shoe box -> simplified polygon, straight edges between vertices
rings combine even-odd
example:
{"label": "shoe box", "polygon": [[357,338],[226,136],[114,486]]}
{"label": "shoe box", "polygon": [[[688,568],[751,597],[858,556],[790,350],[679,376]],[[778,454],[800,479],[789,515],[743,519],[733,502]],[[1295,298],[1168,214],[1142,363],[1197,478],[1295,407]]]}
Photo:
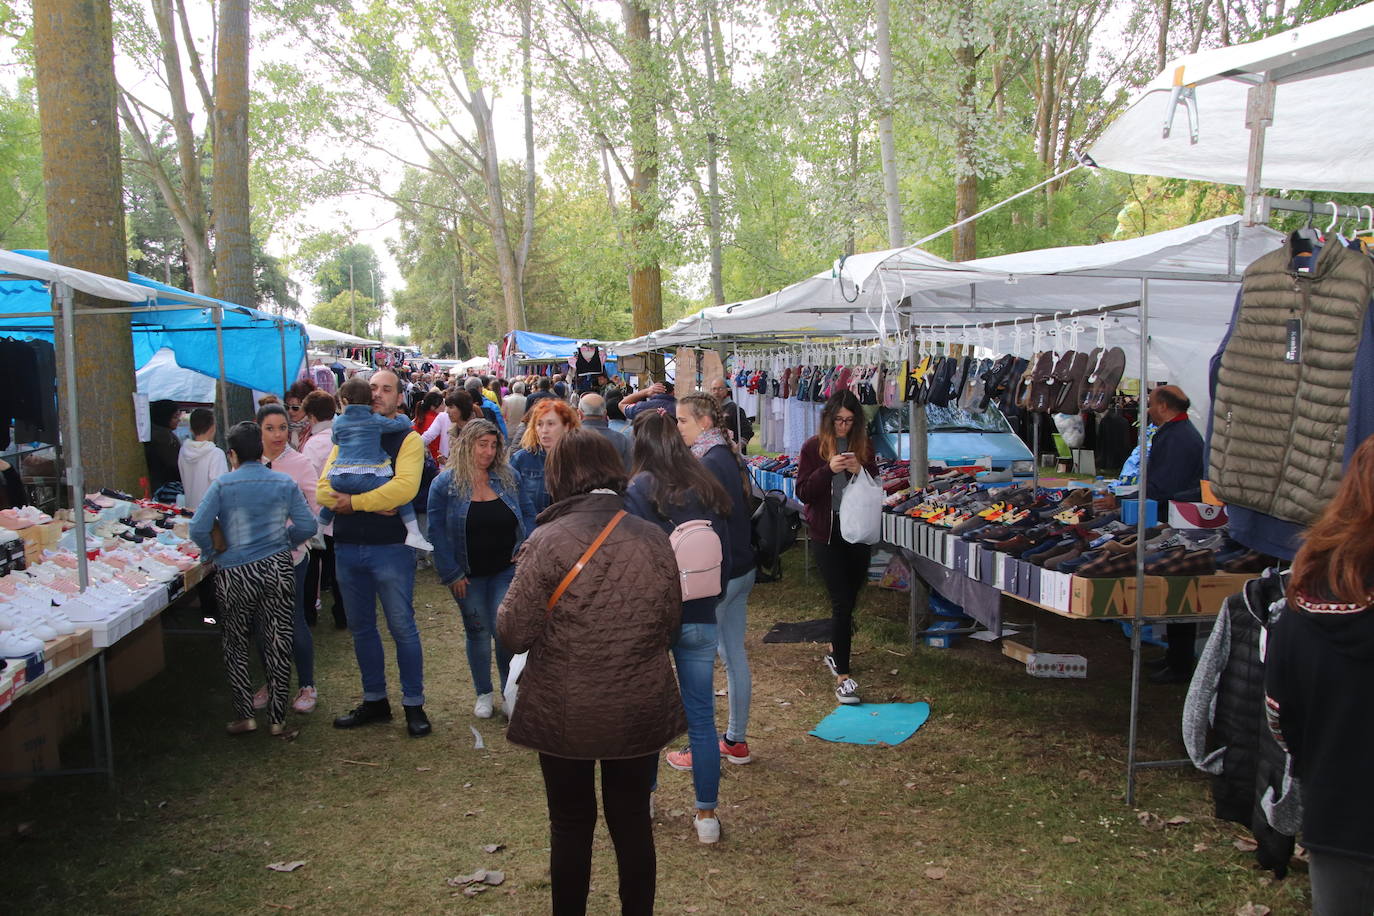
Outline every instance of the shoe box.
{"label": "shoe box", "polygon": [[165,666],[165,657],[162,621],[160,617],[149,621],[109,648],[107,658],[107,671],[108,685],[111,696],[116,697],[130,692],[161,672]]}

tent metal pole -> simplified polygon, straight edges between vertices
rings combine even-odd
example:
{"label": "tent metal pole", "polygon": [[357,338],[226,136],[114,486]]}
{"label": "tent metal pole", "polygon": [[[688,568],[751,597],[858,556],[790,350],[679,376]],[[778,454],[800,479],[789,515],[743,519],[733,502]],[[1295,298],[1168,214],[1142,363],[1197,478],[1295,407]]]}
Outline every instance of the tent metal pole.
{"label": "tent metal pole", "polygon": [[1260,187],[1267,127],[1273,124],[1276,85],[1266,73],[1263,81],[1251,87],[1247,93],[1245,123],[1250,132],[1245,193],[1244,217],[1248,226],[1266,221]]}
{"label": "tent metal pole", "polygon": [[1138,452],[1140,456],[1137,501],[1135,596],[1131,632],[1132,672],[1128,737],[1126,802],[1129,807],[1134,805],[1140,693],[1141,639],[1144,615],[1145,585],[1146,498],[1147,476],[1146,434],[1148,421],[1146,380],[1149,369],[1148,280],[1141,280],[1141,291],[1139,359],[1140,389],[1138,401]]}
{"label": "tent metal pole", "polygon": [[[927,417],[923,406],[913,399],[909,404],[909,429],[908,438],[909,480],[914,487],[923,488],[928,484],[928,440]],[[930,588],[913,570],[910,577],[909,610],[909,643],[913,650],[919,645],[919,633],[924,629],[929,614]],[[908,371],[918,357],[913,341],[904,354],[904,364]],[[907,330],[911,329],[911,317],[908,313]],[[908,379],[903,378],[900,383],[904,388]]]}
{"label": "tent metal pole", "polygon": [[222,427],[221,436],[227,436],[230,428],[228,408],[228,394],[224,355],[223,324],[222,308],[216,306],[212,311],[216,335],[217,355],[219,373],[217,383],[217,396],[220,404]]}
{"label": "tent metal pole", "polygon": [[63,354],[63,369],[67,391],[67,442],[66,457],[68,483],[71,489],[79,588],[84,592],[89,584],[88,565],[85,543],[84,474],[78,420],[78,400],[74,348],[74,292],[65,282],[53,283],[53,292],[58,298],[62,316]]}
{"label": "tent metal pole", "polygon": [[284,323],[279,317],[276,322],[279,335],[281,361],[282,379],[282,390],[284,399],[289,384],[287,377],[287,360],[284,333]]}

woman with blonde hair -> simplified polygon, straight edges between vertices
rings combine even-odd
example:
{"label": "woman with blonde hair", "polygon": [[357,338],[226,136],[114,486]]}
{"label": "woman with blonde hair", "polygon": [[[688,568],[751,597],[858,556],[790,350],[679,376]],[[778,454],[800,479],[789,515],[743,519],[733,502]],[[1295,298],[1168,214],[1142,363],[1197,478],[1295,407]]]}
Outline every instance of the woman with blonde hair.
{"label": "woman with blonde hair", "polygon": [[536,516],[552,503],[545,481],[545,464],[548,454],[565,433],[580,426],[579,418],[569,405],[560,398],[546,398],[541,400],[530,410],[519,448],[511,458],[511,464],[518,478],[522,504],[527,500],[532,511],[525,519],[527,531],[533,531],[537,523]]}
{"label": "woman with blonde hair", "polygon": [[[446,468],[433,480],[427,506],[435,569],[459,605],[466,635],[466,650],[476,696],[474,715],[488,719],[494,712],[497,692],[491,679],[492,643],[496,636],[496,614],[514,576],[514,555],[529,533],[524,520],[533,515],[507,458],[505,445],[495,424],[483,419],[469,419],[451,445]],[[496,641],[496,660],[501,685],[507,678],[512,653]]]}

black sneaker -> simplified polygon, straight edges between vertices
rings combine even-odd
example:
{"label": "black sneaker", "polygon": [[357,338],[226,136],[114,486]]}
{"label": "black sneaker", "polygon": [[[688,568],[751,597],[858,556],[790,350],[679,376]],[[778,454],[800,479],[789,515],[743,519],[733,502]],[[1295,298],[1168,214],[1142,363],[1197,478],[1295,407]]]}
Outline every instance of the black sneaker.
{"label": "black sneaker", "polygon": [[387,699],[372,701],[364,700],[356,707],[347,713],[336,718],[333,723],[336,728],[353,728],[373,722],[383,722],[392,720],[391,708]]}
{"label": "black sneaker", "polygon": [[408,706],[403,707],[405,714],[408,734],[412,737],[423,737],[429,735],[432,731],[432,727],[426,715],[422,706]]}

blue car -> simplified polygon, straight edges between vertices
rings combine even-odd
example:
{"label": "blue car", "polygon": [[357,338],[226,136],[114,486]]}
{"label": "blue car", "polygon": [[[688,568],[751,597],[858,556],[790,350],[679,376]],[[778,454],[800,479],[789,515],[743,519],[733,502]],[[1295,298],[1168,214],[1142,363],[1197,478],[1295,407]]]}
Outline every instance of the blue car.
{"label": "blue car", "polygon": [[[1015,476],[1031,476],[1034,471],[1034,457],[995,404],[981,410],[925,405],[927,424],[927,452],[930,463],[941,461],[949,465],[974,464],[983,459],[991,459],[991,470],[1009,471]],[[879,408],[869,427],[878,455],[891,459],[909,458],[909,406],[897,408]]]}

